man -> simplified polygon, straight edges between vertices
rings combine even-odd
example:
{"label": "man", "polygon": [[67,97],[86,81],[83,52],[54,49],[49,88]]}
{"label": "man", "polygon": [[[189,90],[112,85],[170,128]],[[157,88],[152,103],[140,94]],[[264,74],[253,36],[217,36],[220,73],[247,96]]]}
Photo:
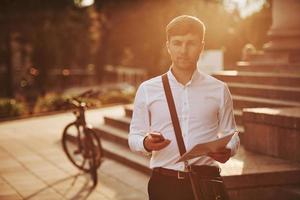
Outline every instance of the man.
{"label": "man", "polygon": [[[197,70],[197,62],[204,47],[205,26],[199,19],[191,16],[184,15],[174,18],[166,27],[167,40],[166,45],[172,61],[172,64],[167,74],[172,92],[185,146],[188,151],[197,144],[207,142],[216,139],[221,136],[235,132],[237,130],[233,113],[233,106],[231,96],[226,84],[216,79]],[[194,199],[191,185],[186,173],[186,169],[183,162],[176,163],[180,156],[175,135],[174,130],[163,87],[161,76],[158,76],[142,83],[138,89],[134,104],[133,115],[130,127],[129,139],[129,145],[132,150],[151,154],[150,167],[154,170],[148,184],[148,191],[150,200],[154,200],[181,199],[185,200]],[[217,152],[211,152],[207,156],[203,156],[189,160],[189,165],[194,167],[201,174],[207,176],[220,176],[217,162],[225,163],[228,159],[236,153],[239,145],[239,139],[236,134],[227,145],[226,148],[221,149]],[[204,193],[214,190],[214,188],[209,188]]]}

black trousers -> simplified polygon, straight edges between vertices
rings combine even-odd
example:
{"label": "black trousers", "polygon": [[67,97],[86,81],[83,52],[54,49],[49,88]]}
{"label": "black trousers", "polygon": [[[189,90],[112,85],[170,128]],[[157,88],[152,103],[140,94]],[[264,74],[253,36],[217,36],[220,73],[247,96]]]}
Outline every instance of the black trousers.
{"label": "black trousers", "polygon": [[[153,171],[148,184],[148,190],[149,200],[194,200],[194,198],[191,184],[189,178],[181,179],[176,178],[178,177],[163,175],[154,171]],[[220,176],[211,177],[203,176],[200,172],[197,176],[197,184],[200,189],[202,194],[201,196],[201,200],[229,200],[229,198],[224,185]]]}

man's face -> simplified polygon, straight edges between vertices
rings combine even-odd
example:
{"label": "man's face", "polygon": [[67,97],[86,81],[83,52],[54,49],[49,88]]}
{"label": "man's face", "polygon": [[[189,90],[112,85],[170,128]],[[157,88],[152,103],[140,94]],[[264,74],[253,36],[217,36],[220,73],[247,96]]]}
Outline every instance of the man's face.
{"label": "man's face", "polygon": [[179,35],[171,36],[169,40],[166,45],[172,61],[174,67],[184,70],[184,69],[189,70],[195,69],[200,54],[203,48],[204,44],[202,40],[200,39],[198,35],[190,33],[189,33],[185,35]]}

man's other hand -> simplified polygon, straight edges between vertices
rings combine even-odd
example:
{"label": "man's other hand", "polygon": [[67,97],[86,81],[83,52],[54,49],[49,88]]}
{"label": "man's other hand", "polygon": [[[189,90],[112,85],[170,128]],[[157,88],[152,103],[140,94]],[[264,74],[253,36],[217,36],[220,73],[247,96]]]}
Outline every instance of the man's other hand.
{"label": "man's other hand", "polygon": [[223,148],[221,149],[216,152],[212,152],[208,153],[208,157],[209,156],[215,160],[221,163],[224,163],[228,161],[231,156],[231,149],[227,148]]}
{"label": "man's other hand", "polygon": [[171,141],[167,139],[164,138],[161,133],[155,132],[150,132],[146,137],[144,140],[144,146],[146,150],[150,152],[151,151],[158,151],[164,148],[168,145],[169,145]]}

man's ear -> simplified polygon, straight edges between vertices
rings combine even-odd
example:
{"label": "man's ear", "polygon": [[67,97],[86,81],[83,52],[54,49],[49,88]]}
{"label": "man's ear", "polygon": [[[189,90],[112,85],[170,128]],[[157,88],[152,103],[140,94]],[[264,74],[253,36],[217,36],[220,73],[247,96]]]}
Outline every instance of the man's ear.
{"label": "man's ear", "polygon": [[166,47],[169,54],[170,54],[169,46],[170,44],[168,40],[166,42]]}

